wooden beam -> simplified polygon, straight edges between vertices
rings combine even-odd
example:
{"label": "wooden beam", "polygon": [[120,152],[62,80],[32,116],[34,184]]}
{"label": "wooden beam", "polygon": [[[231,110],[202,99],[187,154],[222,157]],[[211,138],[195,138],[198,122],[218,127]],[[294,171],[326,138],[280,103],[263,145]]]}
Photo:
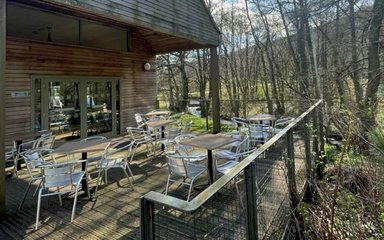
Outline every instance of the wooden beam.
{"label": "wooden beam", "polygon": [[2,220],[6,213],[5,200],[6,202],[6,193],[5,170],[5,163],[4,159],[5,155],[4,149],[5,129],[5,116],[4,112],[5,104],[5,81],[6,47],[6,1],[0,1],[0,99],[0,158],[0,215]]}
{"label": "wooden beam", "polygon": [[210,88],[212,99],[212,109],[213,129],[213,133],[219,133],[220,131],[220,110],[219,85],[219,64],[218,60],[217,47],[212,47],[210,48],[211,56],[211,70],[210,74],[211,74]]}

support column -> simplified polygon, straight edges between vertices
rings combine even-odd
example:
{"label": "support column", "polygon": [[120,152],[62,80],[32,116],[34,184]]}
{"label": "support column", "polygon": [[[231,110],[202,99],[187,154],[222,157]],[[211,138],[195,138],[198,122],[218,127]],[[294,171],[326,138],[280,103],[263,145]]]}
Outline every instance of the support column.
{"label": "support column", "polygon": [[256,180],[257,182],[256,173],[256,164],[254,161],[247,167],[246,167],[244,172],[245,174],[244,178],[245,177],[246,198],[247,220],[247,239],[250,240],[257,240],[258,238],[258,228],[259,228],[258,224],[257,207],[258,209],[257,200],[257,194],[258,190],[257,192]]}
{"label": "support column", "polygon": [[6,211],[5,203],[6,199],[6,192],[5,171],[5,163],[4,159],[5,155],[4,149],[5,129],[5,81],[6,47],[6,2],[8,2],[4,0],[0,2],[0,99],[0,158],[0,215],[2,219],[5,215]]}
{"label": "support column", "polygon": [[147,240],[154,239],[154,203],[147,200],[143,197],[141,197],[140,200],[140,229],[141,239],[143,240]]}
{"label": "support column", "polygon": [[219,64],[217,51],[217,47],[212,47],[210,48],[211,58],[211,68],[210,75],[211,73],[210,89],[212,100],[212,111],[213,129],[213,133],[219,133],[220,131],[220,109],[219,86],[220,88],[219,79]]}

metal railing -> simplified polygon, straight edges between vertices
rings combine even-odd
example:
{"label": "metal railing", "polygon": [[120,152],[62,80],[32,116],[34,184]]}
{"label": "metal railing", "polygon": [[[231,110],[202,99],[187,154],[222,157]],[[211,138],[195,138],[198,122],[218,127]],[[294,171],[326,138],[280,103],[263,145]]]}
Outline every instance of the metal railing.
{"label": "metal railing", "polygon": [[152,191],[142,196],[140,201],[141,217],[141,239],[276,239],[284,237],[292,222],[292,214],[297,208],[298,200],[303,194],[304,187],[312,171],[310,128],[314,126],[309,122],[309,116],[323,101],[319,100],[307,110],[249,156],[243,160],[229,172],[221,177],[189,202],[175,197]]}

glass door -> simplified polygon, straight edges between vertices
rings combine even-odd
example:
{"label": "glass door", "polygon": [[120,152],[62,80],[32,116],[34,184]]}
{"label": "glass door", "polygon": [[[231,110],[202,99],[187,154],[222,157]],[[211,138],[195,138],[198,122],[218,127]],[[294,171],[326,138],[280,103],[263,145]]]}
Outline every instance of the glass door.
{"label": "glass door", "polygon": [[117,134],[119,122],[118,116],[119,112],[117,95],[118,91],[118,80],[99,78],[76,78],[72,79],[66,78],[62,79],[58,78],[37,78],[35,81],[35,110],[35,121],[34,125],[42,129],[49,129],[53,131],[57,139],[70,140],[96,135],[112,136]]}
{"label": "glass door", "polygon": [[87,82],[87,119],[87,135],[89,136],[112,132],[112,125],[113,121],[112,116],[112,82],[106,81],[108,82]]}

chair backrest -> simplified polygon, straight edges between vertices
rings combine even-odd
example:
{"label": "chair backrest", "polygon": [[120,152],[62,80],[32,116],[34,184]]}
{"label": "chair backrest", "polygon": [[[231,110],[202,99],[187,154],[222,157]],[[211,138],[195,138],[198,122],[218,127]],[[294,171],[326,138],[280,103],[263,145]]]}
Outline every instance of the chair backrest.
{"label": "chair backrest", "polygon": [[166,157],[168,168],[170,175],[182,176],[183,177],[188,177],[187,172],[184,161],[184,159],[182,156],[174,155],[166,155]]}
{"label": "chair backrest", "polygon": [[269,125],[259,124],[249,124],[249,136],[251,141],[257,141],[264,142],[269,139],[269,137],[271,133],[271,128]]}
{"label": "chair backrest", "polygon": [[238,154],[243,154],[249,151],[250,150],[249,143],[249,136],[247,136],[249,135],[245,136],[237,147],[236,152]]}
{"label": "chair backrest", "polygon": [[178,127],[169,127],[167,130],[167,139],[170,140],[175,140],[175,138],[179,136],[182,132],[182,129]]}
{"label": "chair backrest", "polygon": [[294,118],[292,117],[284,117],[277,119],[275,122],[274,127],[276,127],[280,126],[280,127],[288,125],[288,124],[294,120]]}
{"label": "chair backrest", "polygon": [[149,138],[151,138],[150,137],[147,132],[147,131],[141,128],[133,127],[127,127],[126,129],[131,139],[137,142],[140,142],[145,140]]}
{"label": "chair backrest", "polygon": [[132,148],[134,144],[134,141],[125,139],[119,141],[111,142],[106,148],[104,152],[102,157],[102,161],[109,161],[109,159],[114,158],[114,159],[119,158],[124,159],[122,160],[127,161],[130,157],[132,153]]}
{"label": "chair backrest", "polygon": [[191,153],[192,152],[194,148],[193,147],[188,145],[180,144],[181,141],[189,139],[196,137],[195,135],[191,134],[181,134],[175,138],[176,148],[176,152],[180,153],[178,154],[183,154],[187,155]]}
{"label": "chair backrest", "polygon": [[191,120],[187,120],[182,129],[182,133],[185,134],[190,133],[190,128],[193,123],[193,121]]}
{"label": "chair backrest", "polygon": [[5,153],[5,161],[8,162],[13,162],[13,158],[15,154],[15,150],[13,149],[8,149],[10,150],[6,150]]}
{"label": "chair backrest", "polygon": [[50,164],[49,162],[45,161],[41,158],[40,150],[36,149],[31,149],[24,152],[22,156],[26,164],[28,172],[31,177],[34,177],[36,172],[35,170],[37,167]]}
{"label": "chair backrest", "polygon": [[37,139],[36,143],[35,148],[49,149],[53,149],[54,145],[55,139],[56,136],[51,134],[52,135],[47,135],[41,136],[41,137]]}
{"label": "chair backrest", "polygon": [[236,126],[236,129],[240,130],[242,128],[247,128],[249,123],[249,121],[245,119],[236,117],[233,117],[232,119],[232,123],[233,121],[235,128]]}
{"label": "chair backrest", "polygon": [[85,138],[81,140],[79,141],[81,142],[83,142],[96,141],[94,142],[106,140],[107,138],[103,136],[92,136]]}
{"label": "chair backrest", "polygon": [[143,117],[142,118],[142,114],[138,113],[135,114],[135,119],[138,127],[141,128],[145,126],[145,121]]}
{"label": "chair backrest", "polygon": [[[54,164],[47,165],[42,167],[42,174],[43,182],[42,180],[43,188],[61,187],[68,186],[68,185],[73,186],[74,182],[73,175],[75,171],[75,166],[79,164],[80,164],[81,161],[77,161],[73,162],[68,162],[64,163]],[[78,179],[76,180],[82,180],[80,179],[82,178]]]}

